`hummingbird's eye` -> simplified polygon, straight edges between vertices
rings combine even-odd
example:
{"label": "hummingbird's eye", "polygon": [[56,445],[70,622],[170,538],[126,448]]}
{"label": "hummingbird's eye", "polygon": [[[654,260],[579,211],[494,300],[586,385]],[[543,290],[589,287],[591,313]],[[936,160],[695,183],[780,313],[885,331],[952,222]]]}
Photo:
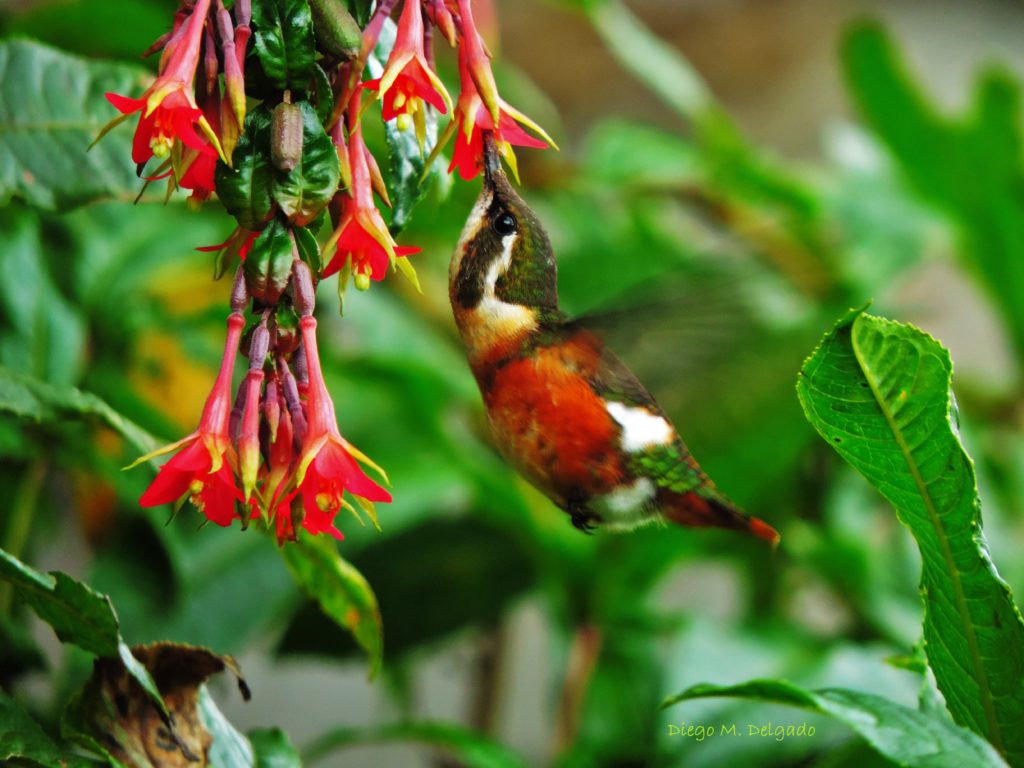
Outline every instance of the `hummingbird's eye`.
{"label": "hummingbird's eye", "polygon": [[503,212],[496,215],[492,221],[492,226],[495,232],[500,236],[504,237],[512,234],[516,232],[518,227],[516,219],[513,215],[507,212]]}

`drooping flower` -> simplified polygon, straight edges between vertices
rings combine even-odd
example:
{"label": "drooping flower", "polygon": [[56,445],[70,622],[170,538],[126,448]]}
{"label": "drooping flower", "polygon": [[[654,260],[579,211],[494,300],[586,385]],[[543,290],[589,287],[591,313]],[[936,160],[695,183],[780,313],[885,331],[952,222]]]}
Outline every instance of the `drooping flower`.
{"label": "drooping flower", "polygon": [[334,407],[326,388],[319,362],[315,332],[316,320],[309,315],[300,319],[300,328],[307,361],[309,378],[308,395],[306,404],[308,424],[295,479],[303,507],[302,528],[313,534],[326,532],[339,539],[343,537],[334,525],[334,519],[340,508],[353,509],[343,494],[352,495],[362,507],[368,502],[371,509],[373,501],[391,502],[391,494],[368,477],[359,466],[357,459],[371,467],[386,479],[384,472],[340,435],[337,425]]}
{"label": "drooping flower", "polygon": [[415,125],[417,134],[422,147],[425,137],[424,101],[445,115],[451,107],[451,100],[443,84],[430,65],[425,56],[423,14],[420,0],[405,0],[396,35],[396,40],[381,77],[364,83],[364,87],[378,91],[379,97],[383,102],[383,117],[386,121],[398,117],[399,128],[406,129],[411,120]]}
{"label": "drooping flower", "polygon": [[[483,168],[483,131],[493,131],[496,148],[512,169],[514,174],[518,175],[513,145],[538,148],[557,147],[552,138],[535,122],[499,97],[488,57],[474,23],[469,0],[459,0],[462,37],[459,49],[459,64],[461,92],[453,113],[453,120],[446,129],[437,146],[442,148],[455,134],[455,146],[448,172],[457,171],[461,178],[468,181],[476,177]],[[525,125],[542,138],[537,138],[526,132],[520,125]]]}
{"label": "drooping flower", "polygon": [[[167,158],[177,140],[190,149],[223,157],[218,137],[195,101],[194,82],[204,25],[211,0],[197,0],[188,19],[168,43],[171,53],[162,62],[160,75],[139,99],[134,99],[114,93],[106,93],[107,100],[123,114],[109,123],[100,133],[97,140],[112,128],[136,112],[141,112],[133,143],[132,160],[142,166],[152,157]],[[195,132],[197,124],[205,137],[206,142]]]}
{"label": "drooping flower", "polygon": [[389,266],[395,265],[417,285],[415,271],[406,258],[419,252],[420,248],[397,246],[373,200],[373,185],[368,157],[369,152],[363,140],[359,123],[355,121],[349,137],[348,152],[352,181],[349,192],[341,195],[341,215],[336,229],[323,248],[325,255],[335,249],[334,255],[324,269],[322,277],[328,277],[347,265],[351,267],[358,288],[367,288],[371,280],[383,280]]}
{"label": "drooping flower", "polygon": [[132,466],[174,451],[179,452],[162,466],[154,480],[139,500],[140,506],[149,507],[174,502],[187,495],[201,512],[211,521],[222,526],[228,526],[238,516],[234,504],[243,498],[234,478],[234,456],[229,435],[229,421],[233,398],[231,391],[232,375],[239,342],[245,321],[240,313],[233,313],[228,320],[228,333],[219,374],[205,405],[198,428],[191,434],[179,441],[139,458]]}

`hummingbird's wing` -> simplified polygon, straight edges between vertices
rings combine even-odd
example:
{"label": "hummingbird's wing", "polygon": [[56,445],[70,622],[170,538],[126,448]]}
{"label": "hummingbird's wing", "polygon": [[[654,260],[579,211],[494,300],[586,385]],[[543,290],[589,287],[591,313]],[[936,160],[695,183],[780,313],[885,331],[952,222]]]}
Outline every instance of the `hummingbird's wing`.
{"label": "hummingbird's wing", "polygon": [[587,338],[600,352],[601,363],[591,377],[590,384],[596,394],[605,401],[607,410],[620,427],[620,447],[628,455],[627,466],[633,476],[633,483],[646,479],[655,486],[656,512],[671,521],[684,526],[709,526],[745,530],[775,544],[779,535],[768,525],[742,511],[719,490],[698,464],[665,413],[628,366],[595,334],[585,329],[585,323],[568,323],[567,331]]}

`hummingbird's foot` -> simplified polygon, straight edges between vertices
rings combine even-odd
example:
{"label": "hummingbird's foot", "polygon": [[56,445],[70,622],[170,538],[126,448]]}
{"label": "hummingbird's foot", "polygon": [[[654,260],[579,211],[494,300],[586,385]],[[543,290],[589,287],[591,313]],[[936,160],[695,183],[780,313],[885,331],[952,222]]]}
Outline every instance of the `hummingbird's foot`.
{"label": "hummingbird's foot", "polygon": [[599,518],[585,509],[577,506],[571,506],[568,510],[571,516],[571,522],[576,529],[588,535],[592,535],[596,527],[595,523],[599,522]]}

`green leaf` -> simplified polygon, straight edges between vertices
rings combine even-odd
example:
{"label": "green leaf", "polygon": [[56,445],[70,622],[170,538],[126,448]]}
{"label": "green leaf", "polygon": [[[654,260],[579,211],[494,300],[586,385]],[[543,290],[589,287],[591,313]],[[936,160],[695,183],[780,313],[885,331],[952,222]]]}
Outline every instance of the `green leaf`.
{"label": "green leaf", "polygon": [[956,408],[950,393],[951,364],[947,350],[921,330],[853,310],[839,322],[805,364],[796,387],[806,416],[818,432],[894,506],[898,518],[914,535],[922,556],[921,587],[925,610],[924,634],[928,659],[954,720],[986,737],[1014,766],[1024,764],[1024,625],[1008,586],[997,574],[981,530],[980,508],[973,465],[959,441]]}
{"label": "green leaf", "polygon": [[55,283],[55,273],[68,268],[64,259],[50,267],[47,250],[43,243],[41,221],[27,209],[18,206],[0,210],[0,240],[5,246],[0,252],[0,365],[59,385],[74,383],[80,377],[85,361],[86,331],[84,319],[64,296]]}
{"label": "green leaf", "polygon": [[252,24],[254,31],[254,49],[269,81],[279,90],[291,89],[304,91],[308,86],[314,70],[315,45],[311,12],[307,0],[255,0],[252,5]]}
{"label": "green leaf", "polygon": [[0,413],[6,412],[23,419],[39,423],[54,423],[68,418],[93,419],[113,429],[129,441],[142,452],[149,452],[159,445],[158,441],[140,427],[122,416],[96,396],[73,387],[57,387],[34,378],[22,375],[0,367]]}
{"label": "green leaf", "polygon": [[445,723],[403,723],[362,729],[340,729],[324,735],[306,750],[306,762],[315,762],[333,751],[359,745],[399,742],[410,742],[428,745],[438,748],[452,755],[469,768],[522,768],[528,764],[520,757],[503,746],[475,732],[459,726]]}
{"label": "green leaf", "polygon": [[301,159],[294,169],[287,173],[277,172],[273,186],[273,196],[289,219],[298,226],[304,226],[312,222],[325,207],[337,190],[340,178],[340,167],[337,152],[332,141],[327,135],[313,106],[309,102],[303,101],[296,104],[302,111],[303,145]]}
{"label": "green leaf", "polygon": [[0,764],[16,758],[26,759],[46,767],[79,768],[94,766],[94,762],[69,752],[50,737],[43,730],[17,703],[6,694],[0,691]]}
{"label": "green leaf", "polygon": [[77,646],[99,657],[119,658],[126,668],[156,705],[163,711],[164,705],[157,687],[149,673],[132,654],[130,649],[121,637],[117,618],[109,598],[94,591],[84,584],[60,572],[44,575],[0,549],[0,578],[12,584],[15,590],[45,623],[52,627],[60,640]]}
{"label": "green leaf", "polygon": [[254,298],[269,305],[276,305],[288,283],[294,258],[292,241],[288,227],[276,218],[254,241],[249,254],[244,263],[244,269],[248,285]]}
{"label": "green leaf", "polygon": [[[353,563],[374,587],[388,631],[387,658],[394,661],[410,651],[464,628],[494,626],[513,601],[530,590],[537,581],[536,566],[520,542],[501,528],[472,517],[453,519],[432,519],[373,542],[353,556]],[[350,654],[354,649],[325,621],[309,610],[300,612],[283,639],[280,650],[286,653],[311,653],[336,656]]]}
{"label": "green leaf", "polygon": [[918,711],[873,694],[845,689],[823,689],[812,691],[800,688],[784,680],[754,680],[739,685],[723,686],[700,683],[665,701],[664,708],[687,700],[719,696],[760,700],[794,706],[830,716],[848,725],[871,744],[878,752],[902,766],[913,768],[962,768],[966,766],[998,768],[1007,765],[990,745],[969,731],[941,718]]}
{"label": "green leaf", "polygon": [[[390,228],[393,234],[400,232],[408,223],[416,206],[424,197],[429,189],[433,171],[424,178],[425,160],[436,146],[438,135],[438,116],[436,110],[429,108],[424,111],[424,143],[422,150],[414,127],[404,130],[399,130],[397,118],[384,123],[385,137],[388,149],[388,162],[386,182],[392,206]],[[387,20],[382,28],[377,46],[367,62],[367,70],[374,79],[380,77],[394,43],[397,28],[393,21]]]}
{"label": "green leaf", "polygon": [[595,0],[587,3],[586,12],[599,35],[620,64],[642,82],[667,105],[686,119],[699,123],[717,110],[713,95],[699,74],[679,52],[657,37],[619,0]]}
{"label": "green leaf", "polygon": [[274,182],[274,172],[270,159],[270,114],[264,107],[260,107],[247,114],[244,131],[233,154],[233,167],[229,167],[222,162],[218,162],[215,177],[217,195],[231,215],[235,217],[241,227],[253,231],[261,229],[273,209],[272,189]]}
{"label": "green leaf", "polygon": [[0,205],[17,196],[36,206],[49,209],[63,209],[110,196],[133,199],[140,185],[131,160],[131,131],[129,125],[120,126],[87,153],[87,148],[105,124],[119,114],[103,96],[106,91],[137,97],[149,75],[138,67],[83,60],[27,40],[0,41]]}
{"label": "green leaf", "polygon": [[253,730],[249,734],[249,739],[256,757],[255,768],[302,768],[302,762],[299,754],[286,733],[277,728]]}
{"label": "green leaf", "polygon": [[350,564],[341,557],[333,540],[323,536],[314,537],[304,536],[299,541],[283,546],[282,552],[295,580],[306,593],[319,604],[322,611],[341,627],[350,632],[370,657],[370,678],[380,670],[383,654],[382,622],[375,595],[364,577]]}
{"label": "green leaf", "polygon": [[929,102],[909,74],[892,41],[878,23],[866,22],[852,26],[843,40],[842,58],[847,84],[861,113],[893,154],[906,178],[927,201],[943,210],[956,221],[961,239],[960,254],[996,300],[1019,351],[1024,349],[1024,271],[1019,268],[1024,258],[1024,200],[1020,193],[1024,180],[1021,158],[1022,147],[1020,86],[1008,73],[997,69],[984,72],[976,87],[969,113],[946,118]]}

